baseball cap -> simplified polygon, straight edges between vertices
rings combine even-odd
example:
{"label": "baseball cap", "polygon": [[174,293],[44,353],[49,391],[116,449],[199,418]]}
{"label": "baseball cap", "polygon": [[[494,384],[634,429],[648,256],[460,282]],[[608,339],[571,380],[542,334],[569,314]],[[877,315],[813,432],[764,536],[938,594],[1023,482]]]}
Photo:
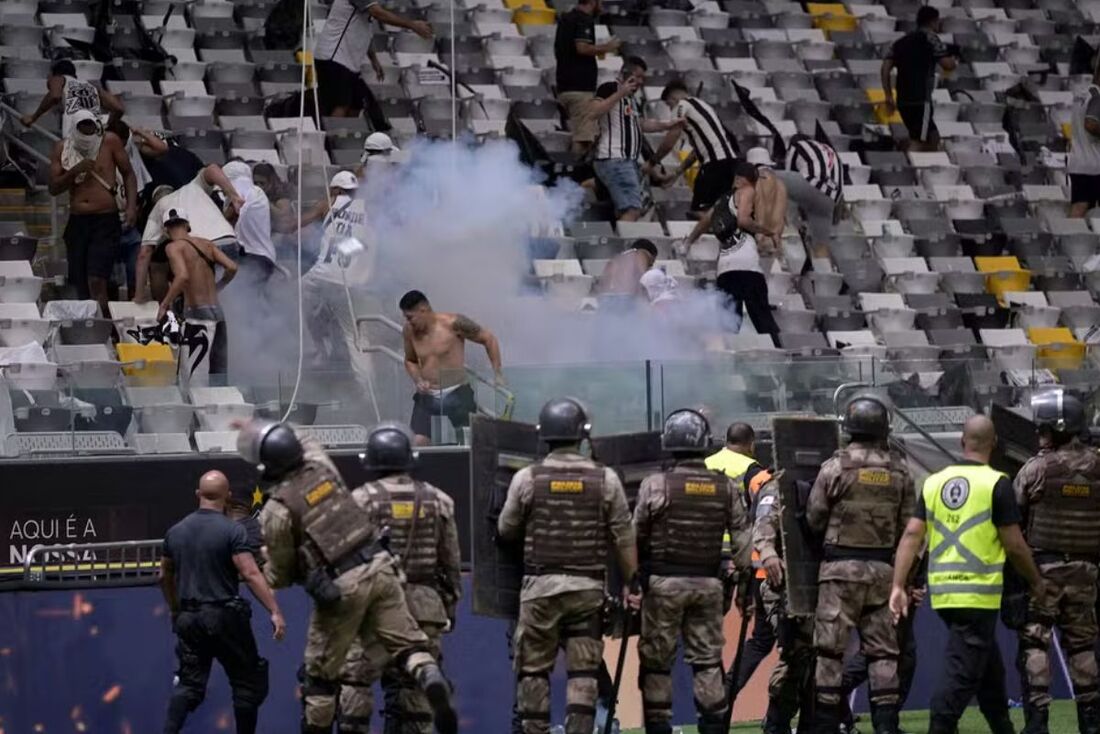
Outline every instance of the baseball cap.
{"label": "baseball cap", "polygon": [[400,150],[393,142],[389,135],[383,132],[374,132],[369,135],[364,142],[364,152],[369,154],[394,152]]}
{"label": "baseball cap", "polygon": [[164,212],[162,220],[163,226],[167,226],[173,223],[180,222],[184,222],[189,223],[189,218],[187,212],[181,208],[175,207],[171,207]]}
{"label": "baseball cap", "polygon": [[760,147],[754,147],[749,150],[746,155],[746,161],[754,165],[761,165],[770,166],[774,165],[772,158],[768,151],[764,148]]}
{"label": "baseball cap", "polygon": [[347,190],[354,190],[358,188],[359,182],[355,174],[349,171],[341,171],[334,175],[330,182],[330,188],[335,188]]}

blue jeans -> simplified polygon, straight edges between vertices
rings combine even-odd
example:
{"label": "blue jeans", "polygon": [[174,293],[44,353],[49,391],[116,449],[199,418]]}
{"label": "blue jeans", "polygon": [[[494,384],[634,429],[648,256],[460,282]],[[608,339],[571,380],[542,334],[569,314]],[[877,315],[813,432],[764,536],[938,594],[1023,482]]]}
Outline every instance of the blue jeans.
{"label": "blue jeans", "polygon": [[608,190],[614,205],[616,214],[620,215],[630,209],[642,209],[642,189],[639,168],[636,161],[621,158],[595,160],[593,164],[596,175]]}

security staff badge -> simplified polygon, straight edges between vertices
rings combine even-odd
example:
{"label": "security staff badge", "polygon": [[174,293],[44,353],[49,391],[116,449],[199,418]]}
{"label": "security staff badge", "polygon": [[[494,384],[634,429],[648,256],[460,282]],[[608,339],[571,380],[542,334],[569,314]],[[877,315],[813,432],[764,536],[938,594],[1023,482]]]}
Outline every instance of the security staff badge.
{"label": "security staff badge", "polygon": [[941,500],[946,507],[951,510],[958,510],[965,504],[969,496],[970,489],[968,481],[964,478],[958,477],[950,480],[944,484],[941,490]]}

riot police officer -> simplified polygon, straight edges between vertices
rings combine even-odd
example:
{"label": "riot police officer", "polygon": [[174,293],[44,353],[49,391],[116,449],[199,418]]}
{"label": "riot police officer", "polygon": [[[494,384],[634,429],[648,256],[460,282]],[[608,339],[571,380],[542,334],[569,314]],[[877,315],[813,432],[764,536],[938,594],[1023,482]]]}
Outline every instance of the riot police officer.
{"label": "riot police officer", "polygon": [[[779,659],[770,676],[768,689],[769,697],[768,706],[763,725],[763,734],[789,734],[793,717],[803,705],[813,703],[806,698],[811,695],[814,659],[812,618],[791,616],[786,613],[785,565],[780,524],[782,508],[778,480],[770,479],[758,492],[752,536],[753,548],[758,556],[767,577],[761,587],[764,613],[773,629],[777,630]],[[799,731],[807,731],[810,706],[806,706],[806,715],[800,717]]]}
{"label": "riot police officer", "polygon": [[1048,652],[1054,625],[1060,628],[1078,709],[1078,724],[1081,734],[1100,733],[1100,694],[1094,648],[1097,637],[1095,610],[1100,545],[1100,457],[1080,440],[1087,427],[1084,408],[1077,398],[1059,391],[1037,396],[1032,405],[1041,444],[1050,446],[1024,464],[1014,483],[1016,499],[1025,514],[1026,537],[1045,583],[1045,595],[1030,600],[1026,624],[1020,634],[1020,664],[1026,678],[1025,734],[1048,734],[1050,670]]}
{"label": "riot police officer", "polygon": [[699,734],[717,734],[725,729],[724,715],[727,703],[722,663],[724,612],[722,574],[723,536],[729,531],[736,570],[749,572],[750,529],[741,495],[731,479],[707,468],[703,461],[710,446],[711,430],[704,416],[693,410],[676,410],[666,418],[661,445],[676,460],[672,470],[646,477],[639,490],[634,518],[645,589],[638,649],[640,660],[639,686],[642,692],[645,734],[671,734],[672,692],[671,667],[675,660],[678,640],[683,636],[684,660],[692,667],[694,700],[698,711]]}
{"label": "riot police officer", "polygon": [[[352,492],[356,500],[373,512],[377,526],[387,528],[390,552],[396,554],[405,577],[405,595],[412,615],[429,640],[429,650],[437,661],[441,661],[441,637],[452,625],[461,589],[461,561],[453,500],[440,489],[409,476],[415,462],[410,431],[395,423],[385,423],[371,429],[361,461],[374,478]],[[431,734],[432,713],[424,694],[398,666],[386,665],[385,652],[378,643],[365,648],[357,643],[353,647],[342,675],[339,726],[340,734],[369,733],[373,701],[371,688],[380,673],[385,700],[385,731],[389,734]]]}
{"label": "riot police officer", "polygon": [[847,404],[842,425],[851,442],[823,464],[808,499],[807,520],[812,530],[824,536],[823,559],[819,573],[819,594],[815,617],[814,644],[817,657],[815,681],[818,708],[813,731],[831,734],[837,729],[845,652],[852,626],[859,630],[862,650],[869,661],[868,672],[874,734],[897,734],[900,703],[898,672],[898,642],[888,603],[892,579],[892,557],[905,525],[914,510],[914,485],[901,457],[889,450],[886,444],[890,430],[890,412],[879,398],[859,395]]}
{"label": "riot police officer", "polygon": [[[569,678],[565,730],[567,734],[591,734],[594,722],[598,672],[603,652],[601,614],[607,577],[607,555],[613,550],[624,579],[633,580],[637,572],[635,537],[623,487],[616,473],[580,454],[580,446],[592,430],[584,406],[573,398],[549,400],[539,414],[538,437],[549,446],[550,453],[540,461],[514,474],[496,529],[504,541],[524,540],[525,573],[520,596],[520,609],[514,639],[517,680],[516,703],[524,734],[548,734],[550,727],[550,676],[560,646],[564,647]],[[628,603],[637,608],[641,599],[630,594]]]}
{"label": "riot police officer", "polygon": [[241,428],[237,449],[245,460],[262,468],[264,479],[271,483],[269,498],[260,516],[268,556],[264,574],[275,589],[301,583],[315,602],[305,649],[302,734],[329,733],[336,714],[339,675],[354,639],[379,640],[393,660],[415,678],[429,699],[440,732],[457,733],[457,720],[450,701],[450,688],[430,652],[429,640],[410,614],[392,557],[378,541],[377,527],[371,514],[352,496],[329,457],[314,441],[300,440],[289,426],[281,423],[253,421]]}

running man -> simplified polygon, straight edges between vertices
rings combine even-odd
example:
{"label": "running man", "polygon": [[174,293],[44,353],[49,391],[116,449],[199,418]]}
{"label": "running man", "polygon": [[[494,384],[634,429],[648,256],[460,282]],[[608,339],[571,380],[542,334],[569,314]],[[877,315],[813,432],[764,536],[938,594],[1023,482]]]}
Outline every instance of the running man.
{"label": "running man", "polygon": [[[171,284],[158,310],[157,321],[163,319],[174,302],[181,294],[184,300],[182,346],[187,352],[181,355],[180,372],[189,384],[199,386],[209,384],[209,376],[227,373],[228,352],[225,316],[218,302],[218,293],[237,273],[237,264],[210,241],[192,235],[187,213],[180,209],[173,208],[165,212],[163,221],[166,240],[154,249],[152,262],[167,262],[171,271]],[[219,282],[216,278],[216,266],[223,267],[223,275]]]}
{"label": "running man", "polygon": [[446,415],[456,430],[468,426],[470,414],[477,411],[474,391],[468,382],[465,364],[465,341],[471,341],[483,346],[493,370],[497,385],[503,384],[501,356],[499,342],[493,333],[462,314],[435,312],[423,292],[412,290],[400,299],[399,306],[407,323],[404,328],[405,367],[416,387],[411,424],[416,444],[422,446],[430,444],[432,415]]}

